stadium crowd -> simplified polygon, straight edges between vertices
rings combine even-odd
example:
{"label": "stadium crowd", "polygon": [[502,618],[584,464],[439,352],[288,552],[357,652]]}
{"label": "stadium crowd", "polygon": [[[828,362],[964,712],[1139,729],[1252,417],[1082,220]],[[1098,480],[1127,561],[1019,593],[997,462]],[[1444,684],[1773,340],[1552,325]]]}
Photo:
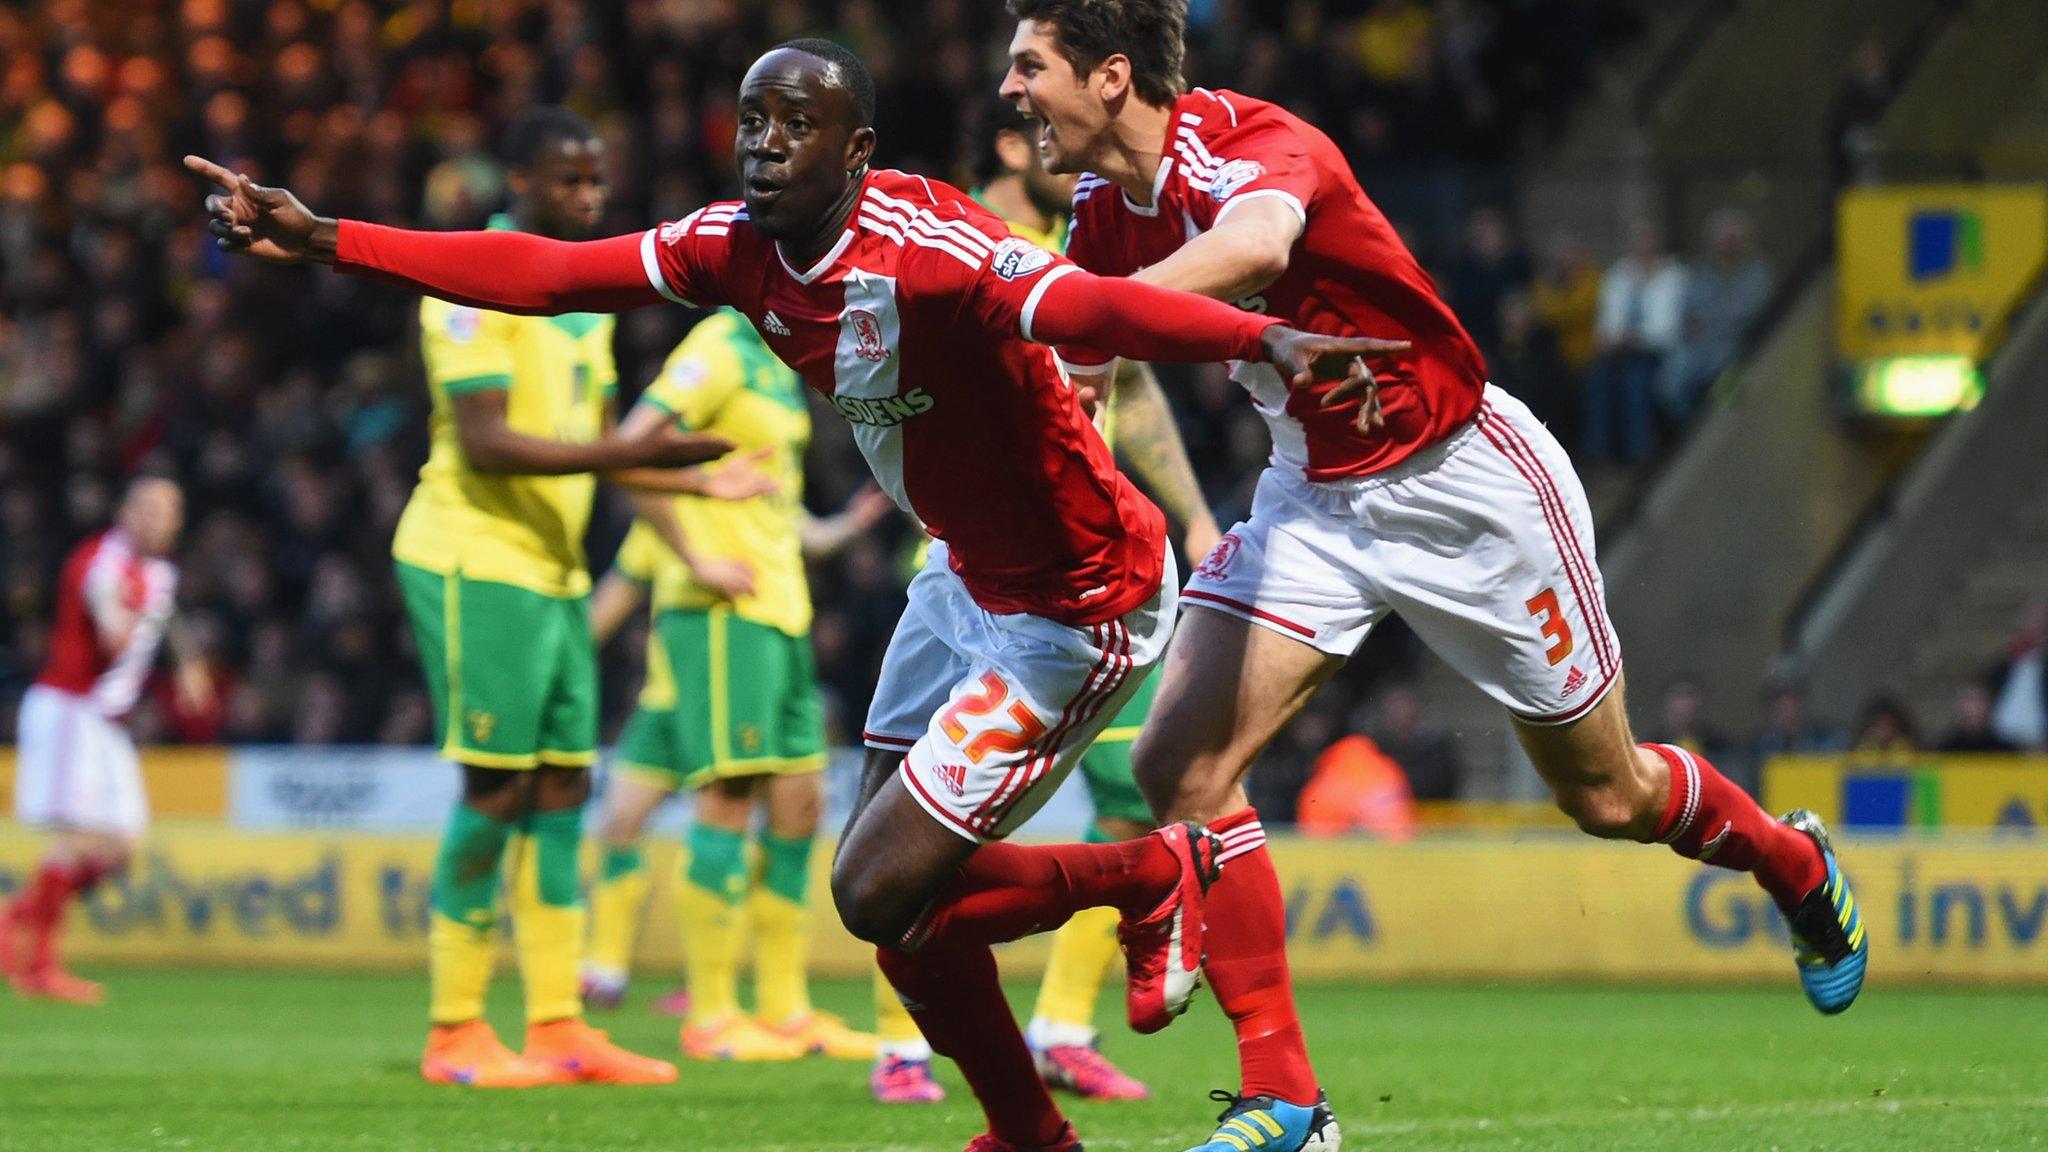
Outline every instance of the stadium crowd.
{"label": "stadium crowd", "polygon": [[[997,4],[779,0],[758,5],[696,0],[53,0],[0,8],[0,612],[0,728],[42,659],[54,572],[71,543],[106,521],[122,476],[151,463],[180,476],[191,500],[181,599],[220,688],[214,708],[194,713],[164,688],[135,717],[142,740],[427,743],[432,721],[394,586],[388,542],[424,451],[424,396],[409,298],[359,280],[233,264],[209,247],[178,155],[198,151],[288,185],[323,211],[436,228],[476,227],[504,195],[494,137],[514,112],[539,101],[561,101],[602,125],[614,184],[606,231],[627,231],[734,192],[729,149],[738,72],[759,46],[825,29],[860,52],[877,73],[883,159],[910,170],[964,174],[973,155],[974,117],[999,73],[1008,24]],[[1602,52],[1632,30],[1603,0],[1354,0],[1330,3],[1197,0],[1191,7],[1190,77],[1280,99],[1334,134],[1483,345],[1497,381],[1524,397],[1594,459],[1640,460],[1690,412],[1767,296],[1771,280],[1739,215],[1716,216],[1695,262],[1679,262],[1647,223],[1609,269],[1569,235],[1547,238],[1533,255],[1507,210],[1517,146],[1553,133]],[[1299,788],[1307,762],[1345,728],[1371,727],[1431,796],[1456,794],[1456,752],[1418,716],[1413,692],[1365,693],[1411,673],[1420,648],[1391,629],[1272,754],[1298,769],[1267,774],[1276,789]],[[910,530],[898,522],[818,571],[817,650],[843,736],[862,708],[901,602]],[[1172,373],[1190,452],[1223,523],[1242,513],[1267,446],[1262,425],[1219,369]],[[669,308],[627,316],[618,343],[626,397],[635,395],[695,316]],[[817,507],[836,508],[863,476],[841,422],[822,411],[809,481]],[[613,728],[633,701],[641,647],[632,634],[610,648],[605,703]],[[600,508],[591,559],[601,569],[625,526],[622,501]]]}

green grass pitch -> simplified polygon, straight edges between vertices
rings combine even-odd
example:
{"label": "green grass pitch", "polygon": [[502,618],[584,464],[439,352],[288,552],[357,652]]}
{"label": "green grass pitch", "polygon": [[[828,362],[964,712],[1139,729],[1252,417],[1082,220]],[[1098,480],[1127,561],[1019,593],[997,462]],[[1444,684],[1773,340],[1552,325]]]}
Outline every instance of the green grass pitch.
{"label": "green grass pitch", "polygon": [[[1872,990],[1847,1016],[1823,1020],[1803,1005],[1788,973],[1785,988],[1724,990],[1577,987],[1319,986],[1300,990],[1314,1050],[1352,1152],[1502,1149],[1841,1152],[1951,1152],[2048,1147],[2048,997],[2036,992]],[[686,1065],[678,1086],[638,1089],[586,1087],[492,1094],[427,1086],[415,1074],[425,990],[419,977],[243,973],[113,972],[110,1005],[94,1010],[0,999],[0,1149],[45,1152],[179,1149],[296,1152],[747,1150],[751,1152],[954,1152],[979,1130],[979,1114],[950,1066],[942,1074],[953,1098],[939,1107],[883,1109],[868,1102],[863,1065],[817,1062],[778,1066]],[[1105,1016],[1109,1050],[1155,1087],[1153,1101],[1069,1108],[1089,1148],[1179,1150],[1207,1135],[1214,1110],[1204,1091],[1233,1081],[1234,1055],[1227,1026],[1209,1001],[1160,1037],[1134,1037]],[[644,1011],[655,987],[644,981],[626,1010],[600,1021],[640,1050],[674,1055],[674,1025]],[[818,999],[856,1021],[868,1019],[865,983],[826,983]],[[518,1042],[513,982],[504,979],[492,1011],[503,1035]]]}

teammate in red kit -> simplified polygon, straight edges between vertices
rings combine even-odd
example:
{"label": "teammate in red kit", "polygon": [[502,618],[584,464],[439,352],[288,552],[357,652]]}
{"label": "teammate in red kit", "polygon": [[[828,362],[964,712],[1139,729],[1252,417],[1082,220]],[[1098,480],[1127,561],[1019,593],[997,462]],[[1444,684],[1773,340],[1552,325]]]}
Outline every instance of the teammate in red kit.
{"label": "teammate in red kit", "polygon": [[1127,999],[1134,1027],[1156,1030],[1184,1008],[1200,966],[1203,894],[1221,843],[1199,826],[1176,824],[1136,842],[1025,848],[998,842],[1042,804],[1163,651],[1177,599],[1161,514],[1123,479],[1045,345],[1060,341],[1167,360],[1236,358],[1273,363],[1304,386],[1319,374],[1363,378],[1355,357],[1403,350],[1400,342],[1314,336],[1201,298],[1093,275],[1023,239],[957,189],[870,165],[874,85],[857,57],[826,41],[782,45],[756,61],[741,85],[735,153],[746,196],[644,233],[580,244],[513,233],[426,234],[316,218],[292,197],[193,157],[187,164],[231,189],[207,202],[222,247],[273,260],[326,262],[474,305],[510,312],[619,311],[668,299],[745,314],[773,350],[854,425],[857,442],[883,488],[937,538],[889,651],[868,730],[909,744],[870,753],[862,798],[834,865],[833,892],[843,921],[869,942],[934,1049],[958,1062],[989,1116],[978,1150],[1079,1148],[1071,1127],[1049,1099],[998,983],[991,944],[1056,926],[1084,906],[1118,906],[1131,977]]}
{"label": "teammate in red kit", "polygon": [[[1388,612],[1397,612],[1436,652],[1510,711],[1519,739],[1563,809],[1593,836],[1667,843],[1681,855],[1752,873],[1791,919],[1808,998],[1825,1013],[1845,1009],[1860,986],[1866,956],[1862,928],[1819,821],[1802,812],[1776,822],[1700,757],[1672,746],[1636,744],[1624,710],[1619,643],[1607,619],[1586,501],[1565,452],[1519,401],[1490,385],[1478,350],[1325,135],[1279,107],[1232,92],[1187,90],[1181,77],[1184,0],[1009,0],[1018,22],[1002,93],[1043,124],[1038,141],[1049,171],[1079,173],[1068,253],[1081,267],[1208,295],[1306,327],[1408,339],[1409,353],[1373,364],[1377,379],[1297,389],[1260,363],[1232,365],[1272,432],[1273,452],[1247,521],[1236,526],[1195,570],[1183,599],[1191,606],[1166,662],[1158,701],[1134,752],[1134,770],[1161,820],[1199,819],[1224,838],[1226,871],[1210,897],[1208,980],[1238,1029],[1243,1080],[1205,1152],[1334,1148],[1340,1137],[1310,1065],[1285,968],[1283,899],[1240,780],[1253,759]],[[1062,348],[1078,385],[1101,377],[1107,356]]]}
{"label": "teammate in red kit", "polygon": [[[31,882],[0,917],[0,968],[20,996],[97,1004],[104,994],[100,985],[65,972],[59,958],[59,939],[69,903],[127,867],[147,825],[147,804],[137,751],[121,720],[135,704],[173,618],[177,570],[170,560],[183,524],[183,499],[176,482],[148,476],[130,483],[113,526],[85,541],[70,554],[61,572],[48,659],[20,706],[15,814],[26,824],[49,831],[50,843]],[[210,691],[207,675],[198,663],[180,666],[179,690],[202,703]]]}

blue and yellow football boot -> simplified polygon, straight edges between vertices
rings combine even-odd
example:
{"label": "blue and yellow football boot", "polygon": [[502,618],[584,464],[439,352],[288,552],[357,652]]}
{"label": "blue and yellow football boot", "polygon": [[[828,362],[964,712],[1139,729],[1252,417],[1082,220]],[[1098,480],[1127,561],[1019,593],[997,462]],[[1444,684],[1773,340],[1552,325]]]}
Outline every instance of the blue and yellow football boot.
{"label": "blue and yellow football boot", "polygon": [[1311,1106],[1296,1105],[1270,1096],[1243,1096],[1218,1089],[1209,1095],[1227,1106],[1219,1116],[1220,1125],[1208,1141],[1192,1148],[1187,1152],[1339,1152],[1342,1137],[1324,1094]]}
{"label": "blue and yellow football boot", "polygon": [[1857,904],[1841,871],[1825,825],[1815,813],[1800,808],[1784,815],[1781,822],[1813,839],[1821,851],[1826,867],[1826,880],[1806,895],[1788,917],[1800,979],[1810,1003],[1823,1014],[1841,1013],[1854,1002],[1864,982],[1868,956],[1867,934]]}

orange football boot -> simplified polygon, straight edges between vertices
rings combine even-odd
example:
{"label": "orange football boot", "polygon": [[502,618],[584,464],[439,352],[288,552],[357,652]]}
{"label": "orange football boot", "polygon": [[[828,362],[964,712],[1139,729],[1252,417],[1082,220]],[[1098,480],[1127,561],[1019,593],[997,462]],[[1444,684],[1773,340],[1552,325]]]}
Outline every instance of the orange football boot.
{"label": "orange football boot", "polygon": [[611,1042],[606,1032],[592,1027],[578,1016],[529,1025],[524,1059],[549,1067],[575,1082],[619,1084],[667,1084],[677,1079],[677,1067],[667,1061],[635,1054]]}
{"label": "orange football boot", "polygon": [[100,1005],[105,999],[104,987],[101,983],[81,978],[53,965],[42,968],[15,973],[8,979],[14,991],[22,999],[43,999],[83,1005]]}
{"label": "orange football boot", "polygon": [[421,1073],[428,1082],[490,1088],[526,1088],[574,1082],[552,1068],[532,1063],[504,1046],[488,1023],[480,1019],[457,1024],[433,1025],[421,1063]]}

